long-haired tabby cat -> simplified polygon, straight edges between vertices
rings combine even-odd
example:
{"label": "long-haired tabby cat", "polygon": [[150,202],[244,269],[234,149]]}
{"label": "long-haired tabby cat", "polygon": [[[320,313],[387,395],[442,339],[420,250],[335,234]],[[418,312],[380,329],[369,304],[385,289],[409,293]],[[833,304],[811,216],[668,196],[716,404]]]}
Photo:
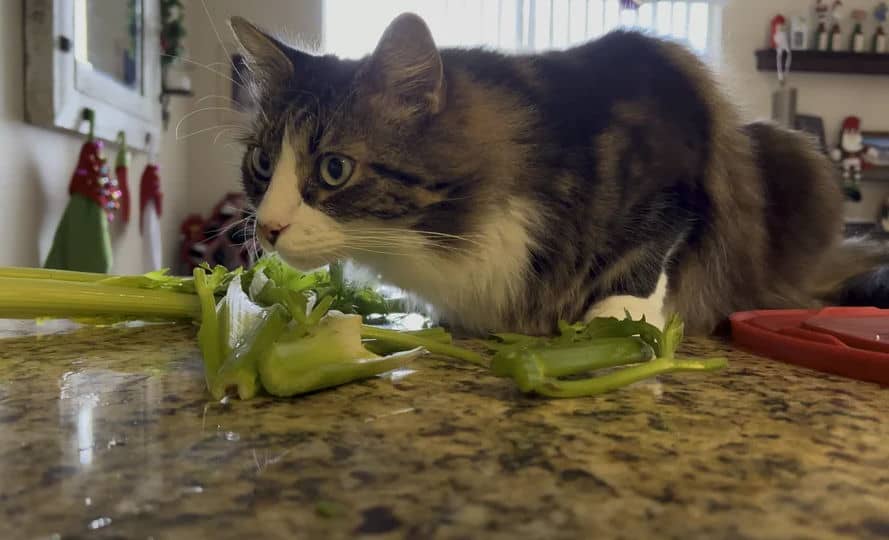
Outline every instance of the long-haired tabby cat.
{"label": "long-haired tabby cat", "polygon": [[300,52],[238,17],[230,22],[250,62],[259,111],[252,126],[242,167],[244,188],[256,206],[262,244],[296,267],[315,267],[344,256],[372,269],[386,280],[431,303],[449,323],[468,332],[507,330],[529,333],[550,333],[560,319],[574,321],[600,315],[624,316],[624,309],[658,323],[665,312],[678,311],[691,333],[709,333],[733,311],[757,308],[815,306],[824,300],[815,287],[826,282],[837,284],[864,268],[834,265],[839,250],[841,195],[828,163],[806,137],[763,123],[743,125],[700,61],[679,45],[631,32],[617,32],[569,50],[532,55],[509,55],[487,50],[438,49],[424,21],[407,13],[392,21],[372,54],[358,61]]}

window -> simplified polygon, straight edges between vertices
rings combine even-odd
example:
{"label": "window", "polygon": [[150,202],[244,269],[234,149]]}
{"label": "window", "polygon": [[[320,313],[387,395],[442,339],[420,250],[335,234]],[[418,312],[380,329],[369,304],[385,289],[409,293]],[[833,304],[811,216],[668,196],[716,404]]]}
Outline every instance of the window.
{"label": "window", "polygon": [[714,54],[719,16],[719,0],[645,0],[637,10],[621,8],[621,0],[380,0],[356,2],[352,0],[326,0],[324,19],[325,48],[329,52],[353,59],[371,52],[385,27],[400,13],[410,11],[424,17],[440,47],[461,46],[489,46],[512,51],[535,51],[572,46],[602,35],[619,27],[644,29],[655,34],[682,40],[701,54]]}

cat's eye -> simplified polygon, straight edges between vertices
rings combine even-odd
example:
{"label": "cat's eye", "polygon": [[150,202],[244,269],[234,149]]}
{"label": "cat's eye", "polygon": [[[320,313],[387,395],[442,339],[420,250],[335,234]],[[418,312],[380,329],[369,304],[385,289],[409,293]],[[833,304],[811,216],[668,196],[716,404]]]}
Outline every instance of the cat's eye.
{"label": "cat's eye", "polygon": [[252,150],[251,159],[251,166],[254,176],[263,181],[270,181],[273,172],[271,158],[261,147],[256,147]]}
{"label": "cat's eye", "polygon": [[349,157],[338,154],[328,154],[322,157],[319,167],[319,174],[323,182],[331,187],[338,187],[346,183],[350,178],[354,170],[354,161]]}

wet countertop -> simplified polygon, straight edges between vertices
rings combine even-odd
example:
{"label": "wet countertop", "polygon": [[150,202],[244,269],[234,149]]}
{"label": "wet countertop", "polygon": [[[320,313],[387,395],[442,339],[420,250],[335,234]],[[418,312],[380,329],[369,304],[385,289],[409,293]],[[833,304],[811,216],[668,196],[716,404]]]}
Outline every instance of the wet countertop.
{"label": "wet countertop", "polygon": [[356,535],[371,538],[801,538],[886,538],[889,534],[889,389],[759,359],[706,339],[690,342],[685,352],[729,355],[731,368],[719,374],[668,376],[597,399],[549,401],[521,396],[507,383],[476,370],[427,357],[413,371],[291,400],[209,401],[191,326],[173,326],[58,331],[21,325],[4,327],[0,353],[0,538],[336,538]]}

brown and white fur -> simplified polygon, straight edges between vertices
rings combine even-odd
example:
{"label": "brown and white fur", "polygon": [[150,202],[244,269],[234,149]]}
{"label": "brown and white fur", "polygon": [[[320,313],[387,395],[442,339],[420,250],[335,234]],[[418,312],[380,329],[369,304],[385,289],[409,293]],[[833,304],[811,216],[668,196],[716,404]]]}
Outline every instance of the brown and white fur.
{"label": "brown and white fur", "polygon": [[242,167],[245,190],[256,205],[263,245],[297,267],[313,267],[348,257],[429,303],[452,325],[475,334],[496,329],[539,334],[553,331],[558,321],[630,313],[660,324],[667,312],[678,311],[691,333],[709,333],[733,311],[758,308],[809,307],[822,304],[821,278],[830,271],[834,286],[867,267],[861,265],[839,277],[831,259],[840,238],[841,195],[828,161],[805,136],[762,123],[743,125],[700,61],[681,46],[637,33],[617,32],[572,49],[533,55],[508,55],[486,50],[437,49],[423,20],[406,13],[389,25],[374,53],[358,61],[299,52],[237,17],[231,25],[250,61],[260,113],[255,118]]}

